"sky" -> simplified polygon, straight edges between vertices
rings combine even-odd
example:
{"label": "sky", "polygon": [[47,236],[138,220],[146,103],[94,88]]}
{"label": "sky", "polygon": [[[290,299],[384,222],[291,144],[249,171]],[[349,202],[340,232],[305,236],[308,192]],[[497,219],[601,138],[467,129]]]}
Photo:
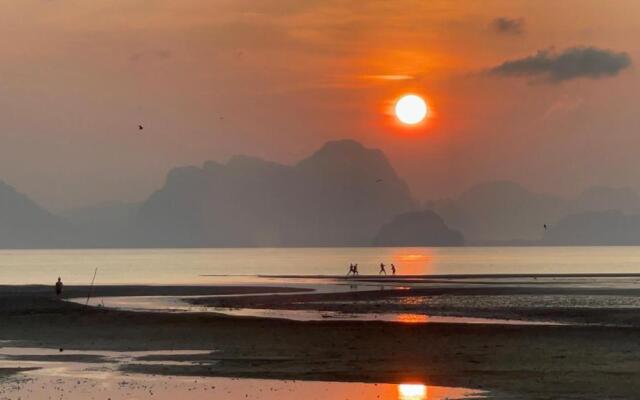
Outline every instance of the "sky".
{"label": "sky", "polygon": [[[509,178],[534,190],[571,195],[591,185],[628,186],[640,190],[640,111],[640,78],[634,65],[640,60],[640,3],[635,0],[491,1],[356,0],[0,0],[0,178],[52,210],[116,200],[141,201],[162,185],[168,169],[181,165],[198,165],[207,160],[223,161],[236,154],[253,155],[284,163],[295,163],[331,139],[353,138],[370,147],[382,149],[418,199],[453,197],[471,185],[488,180]],[[426,122],[415,127],[402,126],[388,110],[403,93],[417,93],[427,100],[431,113]]]}

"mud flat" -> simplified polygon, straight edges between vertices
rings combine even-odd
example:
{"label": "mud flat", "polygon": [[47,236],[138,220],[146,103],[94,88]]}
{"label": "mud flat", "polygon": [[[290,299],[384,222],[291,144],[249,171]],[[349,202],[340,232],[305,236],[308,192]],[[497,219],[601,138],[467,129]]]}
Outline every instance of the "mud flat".
{"label": "mud flat", "polygon": [[[536,326],[461,324],[422,324],[383,322],[336,321],[303,322],[272,319],[227,317],[205,313],[140,313],[90,307],[57,300],[50,295],[50,287],[0,287],[0,340],[10,341],[11,346],[73,350],[116,351],[185,350],[212,351],[205,361],[202,355],[192,356],[200,362],[173,367],[174,360],[155,359],[155,363],[131,363],[124,367],[128,373],[191,376],[383,383],[419,382],[426,385],[486,390],[494,398],[635,398],[640,390],[640,330],[634,327],[564,325],[556,326]],[[229,288],[189,289],[169,287],[126,286],[127,294],[150,295],[188,295],[197,290],[201,294],[232,294]],[[125,289],[115,286],[110,289],[98,288],[100,295],[121,295]],[[86,291],[86,287],[69,288],[69,295]],[[0,375],[18,371],[0,369]],[[285,293],[277,296],[305,296]],[[180,361],[189,361],[189,356],[183,356]],[[254,289],[238,288],[240,292]]]}

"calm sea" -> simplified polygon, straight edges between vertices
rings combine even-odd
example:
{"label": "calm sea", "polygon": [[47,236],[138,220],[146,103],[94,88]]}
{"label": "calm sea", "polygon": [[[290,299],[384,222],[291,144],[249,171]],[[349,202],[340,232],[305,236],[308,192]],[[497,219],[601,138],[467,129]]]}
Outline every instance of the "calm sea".
{"label": "calm sea", "polygon": [[[640,273],[640,247],[467,247],[463,248],[289,248],[267,249],[153,249],[99,250],[0,250],[0,284],[50,284],[60,275],[67,284],[89,284],[94,272],[98,268],[96,284],[136,283],[141,284],[205,284],[219,282],[220,278],[206,275],[279,275],[325,275],[346,274],[349,263],[358,263],[361,274],[377,274],[379,262],[396,264],[399,274],[517,274],[540,273]],[[246,281],[247,277],[237,277],[238,282]]]}

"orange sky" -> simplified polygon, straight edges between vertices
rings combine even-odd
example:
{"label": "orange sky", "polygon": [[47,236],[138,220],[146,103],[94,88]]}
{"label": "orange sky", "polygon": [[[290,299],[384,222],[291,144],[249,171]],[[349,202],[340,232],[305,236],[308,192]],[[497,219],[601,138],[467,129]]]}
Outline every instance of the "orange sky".
{"label": "orange sky", "polygon": [[[236,153],[252,154],[287,163],[298,161],[329,139],[351,137],[384,150],[419,199],[454,195],[471,184],[490,179],[512,179],[538,190],[573,193],[591,184],[625,185],[640,189],[640,169],[637,164],[640,83],[633,64],[614,75],[598,79],[578,78],[554,83],[528,77],[495,77],[486,71],[504,62],[534,55],[539,50],[587,46],[628,54],[632,61],[639,59],[640,3],[633,1],[514,1],[459,2],[410,0],[307,0],[98,0],[86,1],[0,0],[0,177],[49,207],[59,208],[108,200],[140,200],[161,184],[168,169],[178,165],[199,164],[208,159],[223,160]],[[433,118],[419,128],[401,128],[385,111],[391,102],[405,91],[423,94],[433,111]],[[519,32],[497,32],[491,22],[500,17],[523,21]],[[135,131],[139,121],[147,127],[142,135]],[[407,79],[383,79],[388,75],[402,75]]]}

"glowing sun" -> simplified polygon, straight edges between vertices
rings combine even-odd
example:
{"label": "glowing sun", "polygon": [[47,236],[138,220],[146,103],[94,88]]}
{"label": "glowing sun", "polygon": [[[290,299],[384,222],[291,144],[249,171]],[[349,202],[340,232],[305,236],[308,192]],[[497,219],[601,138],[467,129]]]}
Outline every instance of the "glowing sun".
{"label": "glowing sun", "polygon": [[398,387],[399,396],[400,400],[423,400],[427,398],[427,386],[420,384],[400,384]]}
{"label": "glowing sun", "polygon": [[395,109],[395,115],[403,124],[413,125],[417,124],[425,119],[429,111],[426,103],[420,96],[413,94],[408,94],[403,96],[396,102]]}

